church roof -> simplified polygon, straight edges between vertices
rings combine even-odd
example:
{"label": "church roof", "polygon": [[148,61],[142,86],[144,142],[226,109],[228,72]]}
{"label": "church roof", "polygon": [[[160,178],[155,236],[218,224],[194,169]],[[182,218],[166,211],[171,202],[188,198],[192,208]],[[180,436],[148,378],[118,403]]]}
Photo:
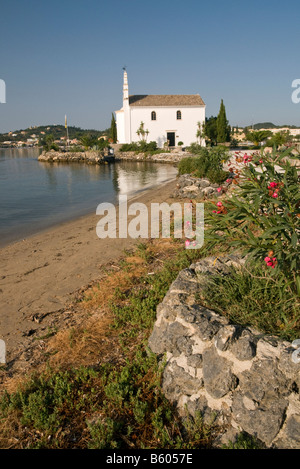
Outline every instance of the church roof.
{"label": "church roof", "polygon": [[204,106],[205,104],[199,94],[193,95],[133,95],[129,97],[129,102],[130,106],[147,106],[151,107],[158,106]]}

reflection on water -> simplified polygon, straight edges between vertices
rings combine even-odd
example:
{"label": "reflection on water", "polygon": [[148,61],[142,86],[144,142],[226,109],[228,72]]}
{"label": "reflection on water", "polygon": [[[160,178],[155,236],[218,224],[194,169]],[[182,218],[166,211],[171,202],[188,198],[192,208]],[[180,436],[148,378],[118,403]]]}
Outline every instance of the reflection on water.
{"label": "reflection on water", "polygon": [[35,149],[0,149],[0,246],[7,244],[54,225],[88,213],[95,213],[98,204],[104,202],[117,202],[119,194],[131,196],[148,188],[159,185],[175,177],[177,173],[177,169],[170,165],[141,162],[121,162],[109,165],[65,164],[48,164],[37,160],[39,151]]}

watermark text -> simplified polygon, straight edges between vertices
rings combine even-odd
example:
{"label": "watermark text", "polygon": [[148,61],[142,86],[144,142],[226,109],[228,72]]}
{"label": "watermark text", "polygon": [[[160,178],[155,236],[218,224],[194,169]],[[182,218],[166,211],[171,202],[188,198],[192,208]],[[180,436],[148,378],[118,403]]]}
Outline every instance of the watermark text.
{"label": "watermark text", "polygon": [[296,104],[300,103],[300,79],[294,79],[292,83],[292,88],[296,88],[295,89],[292,93],[291,98],[293,103]]}
{"label": "watermark text", "polygon": [[165,202],[161,203],[150,203],[150,215],[148,208],[145,204],[138,202],[134,202],[129,205],[126,194],[119,197],[118,213],[114,204],[110,203],[102,203],[98,205],[96,212],[101,218],[97,224],[96,231],[97,235],[100,239],[111,238],[130,238],[134,239],[141,238],[145,239],[150,238],[170,238],[172,234],[176,239],[185,238],[185,247],[188,249],[198,249],[202,247],[204,243],[204,203],[185,203],[182,208],[180,203],[169,204]]}
{"label": "watermark text", "polygon": [[6,345],[4,341],[4,340],[1,339],[0,342],[0,364],[6,364]]}
{"label": "watermark text", "polygon": [[5,104],[6,102],[6,84],[4,80],[2,79],[0,79],[0,103]]}

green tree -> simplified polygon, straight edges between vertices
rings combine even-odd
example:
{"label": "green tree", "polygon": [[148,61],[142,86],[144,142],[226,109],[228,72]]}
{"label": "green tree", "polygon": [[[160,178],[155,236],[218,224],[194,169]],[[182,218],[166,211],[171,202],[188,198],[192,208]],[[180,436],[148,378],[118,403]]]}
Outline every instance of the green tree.
{"label": "green tree", "polygon": [[217,144],[217,117],[211,116],[210,118],[206,118],[206,120],[203,131],[206,138],[212,146]]}
{"label": "green tree", "polygon": [[217,141],[218,143],[222,143],[229,142],[230,140],[230,126],[227,119],[226,114],[225,106],[222,98],[219,113],[217,117]]}
{"label": "green tree", "polygon": [[85,148],[83,149],[88,150],[95,145],[97,145],[98,142],[97,137],[89,135],[83,135],[80,139],[80,144]]}
{"label": "green tree", "polygon": [[141,122],[139,127],[136,133],[139,137],[141,142],[146,142],[149,132],[148,128],[146,131],[144,128],[144,122]]}
{"label": "green tree", "polygon": [[282,145],[284,145],[290,141],[291,139],[291,135],[290,137],[289,131],[285,132],[277,132],[272,135],[270,139],[268,139],[267,144],[269,146],[271,146],[277,148]]}
{"label": "green tree", "polygon": [[44,151],[56,150],[56,151],[60,148],[54,142],[54,138],[53,134],[49,134],[42,138],[41,138],[39,142],[42,146]]}
{"label": "green tree", "polygon": [[116,121],[113,113],[112,115],[110,131],[110,137],[113,141],[113,143],[116,143],[117,141],[117,132]]}
{"label": "green tree", "polygon": [[256,147],[257,146],[262,142],[272,135],[272,132],[270,131],[256,130],[258,131],[251,131],[246,133],[246,139],[253,143]]}

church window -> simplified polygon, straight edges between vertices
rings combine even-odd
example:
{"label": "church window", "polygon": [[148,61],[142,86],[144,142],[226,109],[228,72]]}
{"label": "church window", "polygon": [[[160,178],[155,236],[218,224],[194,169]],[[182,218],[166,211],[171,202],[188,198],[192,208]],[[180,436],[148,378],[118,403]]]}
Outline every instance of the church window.
{"label": "church window", "polygon": [[151,120],[155,121],[156,119],[156,112],[154,111],[152,111],[151,116]]}
{"label": "church window", "polygon": [[182,117],[181,112],[179,109],[177,112],[177,120],[181,120]]}

